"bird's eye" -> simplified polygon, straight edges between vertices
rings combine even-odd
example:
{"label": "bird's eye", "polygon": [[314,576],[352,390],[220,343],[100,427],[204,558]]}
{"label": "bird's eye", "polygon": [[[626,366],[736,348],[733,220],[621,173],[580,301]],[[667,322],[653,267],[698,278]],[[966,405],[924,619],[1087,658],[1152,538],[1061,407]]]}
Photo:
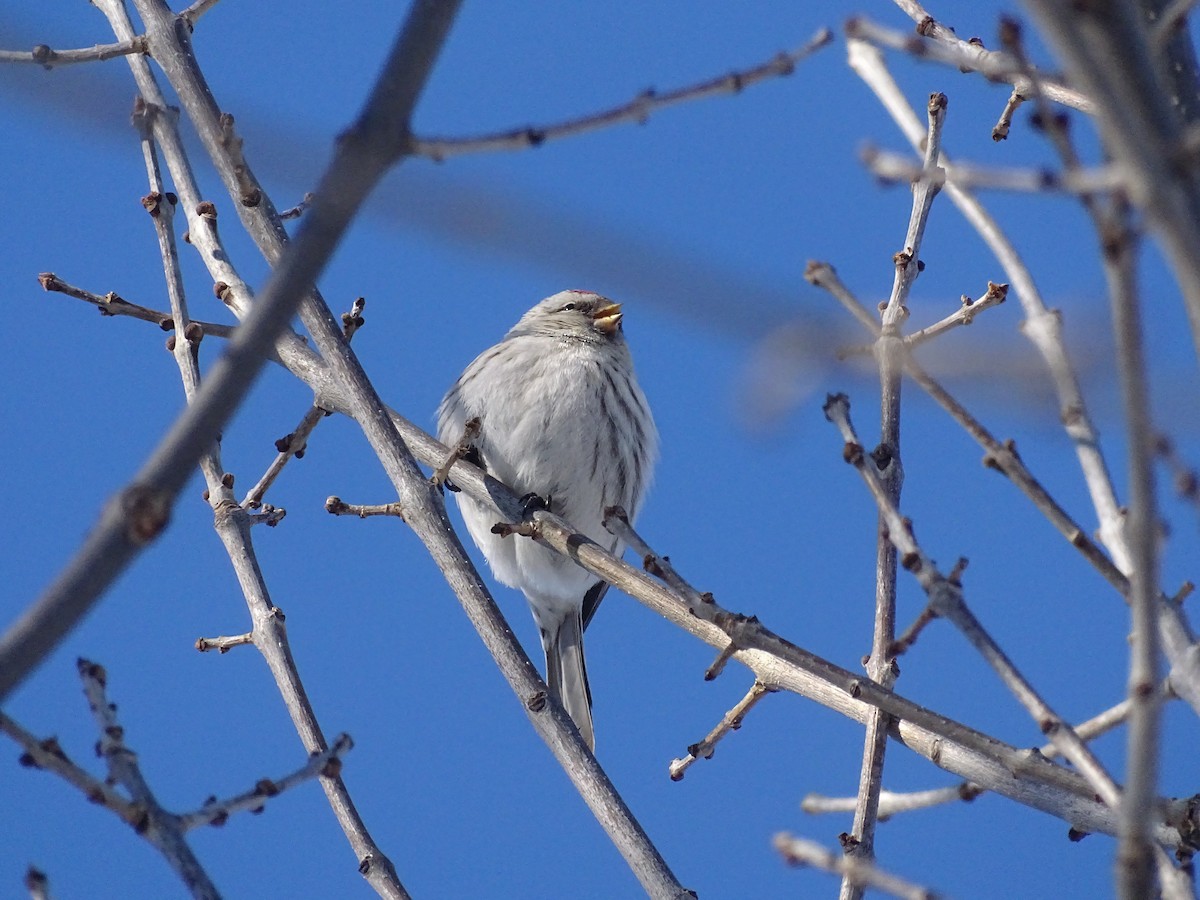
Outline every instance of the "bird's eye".
{"label": "bird's eye", "polygon": [[573,301],[563,306],[561,311],[568,311],[576,309],[576,305]]}

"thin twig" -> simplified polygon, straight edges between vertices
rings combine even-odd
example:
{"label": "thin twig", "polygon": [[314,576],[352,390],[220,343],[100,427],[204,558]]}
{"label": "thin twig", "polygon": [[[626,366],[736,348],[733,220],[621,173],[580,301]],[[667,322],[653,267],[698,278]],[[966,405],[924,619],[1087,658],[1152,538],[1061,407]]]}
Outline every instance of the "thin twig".
{"label": "thin twig", "polygon": [[201,652],[216,650],[222,654],[229,652],[232,647],[255,644],[253,631],[242,634],[230,636],[221,636],[210,638],[199,637],[195,643],[195,649]]}
{"label": "thin twig", "polygon": [[124,731],[116,719],[116,708],[108,699],[106,693],[106,675],[103,667],[81,658],[77,666],[100,736],[96,752],[107,762],[111,780],[123,786],[141,813],[140,831],[163,855],[194,897],[206,900],[220,900],[216,888],[187,843],[178,817],[162,808],[143,776],[135,754],[123,742]]}
{"label": "thin twig", "polygon": [[[277,455],[259,480],[247,494],[240,505],[245,509],[256,509],[260,507],[266,492],[274,483],[292,458],[300,459],[304,456],[308,440],[317,425],[331,413],[318,405],[313,405],[304,415],[294,430],[276,442]],[[354,302],[350,310],[341,316],[343,334],[348,342],[364,323],[362,313],[365,306],[365,298],[359,297]],[[274,520],[267,524],[275,524]]]}
{"label": "thin twig", "polygon": [[[845,32],[848,38],[898,50],[918,59],[934,61],[966,71],[976,71],[988,78],[1010,83],[1024,96],[1030,96],[1033,89],[1016,64],[1004,54],[985,49],[981,43],[961,40],[951,30],[937,24],[933,18],[926,15],[918,21],[918,35],[889,29],[863,17],[853,18],[846,23]],[[1041,86],[1051,100],[1084,112],[1093,112],[1094,105],[1088,97],[1056,80],[1043,78]],[[917,4],[897,1],[902,8],[920,8]]]}
{"label": "thin twig", "polygon": [[[884,789],[880,791],[878,813],[879,821],[884,822],[896,815],[961,801],[970,801],[986,791],[977,788],[972,792],[963,790],[970,783],[964,782],[959,785],[921,791],[897,792]],[[801,810],[811,815],[840,814],[853,811],[857,804],[857,796],[833,797],[810,793],[801,800]]]}
{"label": "thin twig", "polygon": [[932,611],[952,622],[972,644],[1067,759],[1085,775],[1104,801],[1114,809],[1118,807],[1120,795],[1115,783],[1067,723],[1052,710],[1019,672],[965,605],[961,584],[943,575],[913,537],[910,523],[904,519],[893,503],[871,457],[864,451],[849,417],[849,400],[841,394],[828,397],[824,408],[828,419],[839,431],[845,442],[844,457],[859,473],[874,498],[885,523],[887,536],[901,554],[904,567],[913,574],[927,594]]}
{"label": "thin twig", "polygon": [[[96,294],[63,281],[53,273],[41,273],[38,277],[39,282],[45,291],[60,293],[82,300],[97,307],[103,316],[126,316],[155,324],[165,331],[174,331],[174,321],[171,313],[155,310],[132,303],[113,292],[102,295]],[[235,334],[235,326],[192,320],[201,327],[206,335],[230,339]]]}
{"label": "thin twig", "polygon": [[931,890],[915,884],[883,870],[870,861],[834,852],[815,842],[795,837],[786,833],[779,833],[773,840],[774,847],[790,865],[812,866],[843,877],[843,882],[851,882],[860,893],[868,887],[904,900],[935,900],[939,895]]}
{"label": "thin twig", "polygon": [[[923,266],[919,256],[932,204],[941,187],[936,183],[917,182],[913,187],[912,205],[903,248],[894,257],[894,274],[892,292],[882,309],[875,349],[880,385],[880,441],[873,455],[877,462],[877,470],[892,504],[899,504],[903,482],[900,421],[903,360],[902,326],[909,315],[907,304],[912,286]],[[891,718],[877,709],[868,722],[865,734],[857,797],[851,830],[842,843],[846,856],[866,861],[874,860],[874,841]],[[871,651],[867,660],[867,675],[890,689],[899,673],[894,660],[897,556],[880,516],[876,530],[877,539],[875,607]],[[925,168],[937,166],[948,98],[936,92],[928,98],[925,149]],[[842,900],[860,900],[864,889],[848,868],[843,874],[839,895]]]}
{"label": "thin twig", "polygon": [[179,13],[179,18],[187,24],[189,28],[193,28],[200,17],[213,8],[220,0],[196,0],[192,4]]}
{"label": "thin twig", "polygon": [[674,759],[669,766],[669,775],[672,781],[681,781],[689,767],[700,758],[711,759],[718,742],[732,731],[740,729],[747,713],[772,690],[756,680],[747,694],[724,715],[718,725],[700,741],[689,746],[687,757]]}
{"label": "thin twig", "polygon": [[999,284],[989,281],[986,292],[977,300],[973,300],[967,295],[962,295],[960,308],[932,325],[906,335],[904,341],[910,347],[916,347],[944,333],[957,327],[970,325],[978,314],[1004,302],[1007,297],[1009,285]]}
{"label": "thin twig", "polygon": [[85,48],[57,50],[43,44],[35,46],[31,51],[0,50],[0,63],[33,64],[41,66],[48,70],[58,66],[106,60],[133,54],[145,54],[148,48],[145,36],[138,35],[127,40]]}
{"label": "thin twig", "polygon": [[992,139],[997,142],[1006,140],[1011,130],[1012,120],[1017,110],[1027,99],[1018,89],[1014,88],[1011,93],[992,131]]}
{"label": "thin twig", "polygon": [[1043,168],[982,166],[964,163],[959,163],[927,169],[914,157],[879,149],[873,145],[868,145],[860,151],[860,157],[871,172],[885,184],[898,183],[913,184],[924,180],[943,184],[949,182],[966,190],[997,190],[1037,194],[1060,193],[1070,195],[1116,190],[1122,186],[1119,170],[1111,165],[1061,172]]}
{"label": "thin twig", "polygon": [[129,826],[136,829],[143,817],[143,810],[124,796],[108,781],[96,777],[69,759],[55,737],[39,739],[6,714],[0,711],[0,730],[22,748],[23,752],[19,759],[20,765],[53,773],[77,789],[89,802],[101,805],[108,809]]}
{"label": "thin twig", "polygon": [[301,217],[311,204],[313,197],[312,192],[307,192],[299,203],[287,209],[280,211],[278,215],[281,220],[297,219]]}
{"label": "thin twig", "polygon": [[209,799],[199,810],[178,816],[179,826],[184,832],[207,825],[223,825],[231,815],[241,811],[258,813],[262,811],[268,798],[274,797],[303,783],[321,777],[330,778],[337,777],[341,770],[342,758],[353,748],[353,742],[346,733],[337,736],[326,750],[313,754],[303,766],[279,779],[260,779],[251,790],[225,800]]}
{"label": "thin twig", "polygon": [[454,446],[444,462],[437,467],[430,479],[431,483],[439,487],[446,483],[450,470],[457,461],[466,457],[470,454],[481,430],[481,419],[476,416],[468,420],[464,425],[463,434]]}
{"label": "thin twig", "polygon": [[612,108],[559,123],[542,126],[528,126],[480,136],[463,138],[413,138],[413,152],[439,162],[454,156],[472,153],[519,150],[537,147],[547,142],[593,131],[624,123],[644,124],[652,114],[670,106],[723,94],[735,94],[764,80],[792,74],[797,64],[834,40],[830,29],[822,28],[805,44],[794,51],[779,53],[764,63],[662,94],[650,88],[629,102]]}
{"label": "thin twig", "polygon": [[376,516],[387,516],[405,519],[403,504],[394,502],[385,504],[373,505],[355,505],[346,503],[336,496],[331,496],[326,500],[325,507],[326,511],[335,516],[349,515],[364,518]]}
{"label": "thin twig", "polygon": [[[960,801],[970,802],[988,790],[975,783],[965,781],[949,787],[914,792],[881,791],[879,818],[883,821],[897,814]],[[1073,727],[1082,740],[1090,741],[1118,727],[1126,721],[1130,706],[1127,699]],[[800,809],[810,814],[840,813],[854,810],[856,797],[828,797],[817,794],[808,794],[802,800]],[[1038,750],[1048,759],[1061,755],[1053,743],[1045,743]],[[1159,689],[1165,699],[1170,698],[1169,687],[1165,682]]]}

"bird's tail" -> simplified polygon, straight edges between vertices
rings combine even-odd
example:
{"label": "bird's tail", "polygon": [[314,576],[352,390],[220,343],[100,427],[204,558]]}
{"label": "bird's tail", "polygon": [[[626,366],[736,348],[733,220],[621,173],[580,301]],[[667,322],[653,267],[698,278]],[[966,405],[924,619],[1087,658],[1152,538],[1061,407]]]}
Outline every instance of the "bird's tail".
{"label": "bird's tail", "polygon": [[551,695],[561,704],[572,719],[590,749],[595,749],[594,732],[591,711],[591,700],[583,649],[583,629],[580,611],[574,610],[558,623],[556,629],[541,632],[547,663],[547,682]]}

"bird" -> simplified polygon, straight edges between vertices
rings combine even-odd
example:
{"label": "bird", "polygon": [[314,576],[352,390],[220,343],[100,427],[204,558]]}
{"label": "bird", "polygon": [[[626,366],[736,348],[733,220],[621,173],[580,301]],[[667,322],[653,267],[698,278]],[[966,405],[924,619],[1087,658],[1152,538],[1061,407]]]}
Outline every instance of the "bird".
{"label": "bird", "polygon": [[[623,330],[621,305],[592,291],[568,290],[554,294],[529,309],[499,342],[472,360],[446,394],[438,410],[437,437],[451,447],[471,434],[467,456],[529,503],[534,500],[619,557],[625,545],[602,526],[606,508],[620,505],[632,521],[642,507],[659,453],[659,437],[646,397],[638,384]],[[591,750],[596,747],[582,637],[609,585],[567,557],[532,540],[503,537],[493,532],[498,517],[494,508],[457,491],[456,498],[466,528],[499,582],[524,592],[539,631],[546,659],[546,682],[551,696],[563,706]]]}

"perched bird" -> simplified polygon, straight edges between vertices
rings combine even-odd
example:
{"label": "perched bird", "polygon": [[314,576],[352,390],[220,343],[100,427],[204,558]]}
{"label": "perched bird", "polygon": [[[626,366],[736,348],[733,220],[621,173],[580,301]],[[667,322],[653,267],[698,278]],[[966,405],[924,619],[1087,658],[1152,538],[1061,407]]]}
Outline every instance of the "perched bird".
{"label": "perched bird", "polygon": [[[571,290],[555,294],[530,309],[501,341],[478,356],[463,372],[441,403],[438,415],[438,439],[452,447],[463,438],[467,421],[478,417],[481,426],[472,441],[474,458],[486,471],[521,495],[535,495],[589,538],[619,555],[624,545],[603,528],[602,517],[607,506],[622,505],[632,520],[642,505],[658,452],[658,434],[644,395],[636,381],[631,356],[622,332],[620,305],[595,293]],[[540,631],[546,658],[546,681],[552,695],[561,703],[590,747],[594,749],[591,703],[582,643],[583,633],[608,586],[568,558],[531,540],[494,535],[497,511],[459,492],[458,503],[468,530],[500,582],[524,592]]]}

